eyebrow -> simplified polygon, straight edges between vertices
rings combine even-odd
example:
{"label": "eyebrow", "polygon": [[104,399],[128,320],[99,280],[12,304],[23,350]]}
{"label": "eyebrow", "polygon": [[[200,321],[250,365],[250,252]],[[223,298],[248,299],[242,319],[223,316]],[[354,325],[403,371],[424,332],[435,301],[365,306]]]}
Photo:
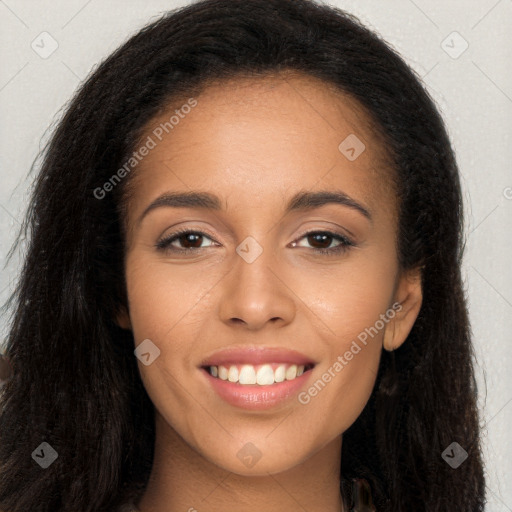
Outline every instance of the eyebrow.
{"label": "eyebrow", "polygon": [[[341,191],[326,191],[300,191],[291,198],[286,206],[285,214],[295,211],[305,211],[314,209],[329,204],[339,204],[350,208],[360,213],[373,223],[373,219],[369,209]],[[184,208],[196,208],[220,211],[222,210],[222,204],[220,198],[213,194],[206,192],[200,192],[191,191],[187,192],[171,192],[163,194],[154,200],[144,211],[137,220],[137,225],[139,225],[147,214],[151,211],[161,207]]]}

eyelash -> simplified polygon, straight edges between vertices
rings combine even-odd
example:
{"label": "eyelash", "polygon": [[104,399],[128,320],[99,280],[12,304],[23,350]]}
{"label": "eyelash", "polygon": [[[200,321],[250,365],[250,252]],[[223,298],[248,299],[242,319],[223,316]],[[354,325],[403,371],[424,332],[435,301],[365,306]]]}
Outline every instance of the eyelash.
{"label": "eyelash", "polygon": [[[316,231],[310,231],[301,235],[298,240],[300,240],[308,236],[315,235],[325,235],[339,242],[343,242],[341,244],[332,248],[323,249],[313,248],[313,251],[326,256],[333,256],[344,253],[349,250],[350,247],[356,247],[355,243],[345,236],[340,234],[325,230],[318,230]],[[189,229],[184,229],[177,231],[157,242],[156,247],[157,249],[165,252],[184,253],[188,253],[201,250],[206,248],[177,248],[171,247],[171,243],[179,239],[185,235],[192,234],[206,237],[215,242],[208,234],[201,231],[197,231]]]}

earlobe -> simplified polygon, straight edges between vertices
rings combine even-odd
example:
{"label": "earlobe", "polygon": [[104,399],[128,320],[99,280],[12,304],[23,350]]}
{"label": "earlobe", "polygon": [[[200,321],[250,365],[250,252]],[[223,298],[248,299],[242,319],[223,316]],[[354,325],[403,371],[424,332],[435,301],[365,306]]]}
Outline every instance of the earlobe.
{"label": "earlobe", "polygon": [[395,303],[399,304],[393,308],[396,312],[395,316],[386,326],[383,342],[383,348],[388,351],[392,351],[398,348],[404,343],[414,324],[421,308],[422,302],[422,267],[418,267],[403,274],[400,279],[395,296]]}

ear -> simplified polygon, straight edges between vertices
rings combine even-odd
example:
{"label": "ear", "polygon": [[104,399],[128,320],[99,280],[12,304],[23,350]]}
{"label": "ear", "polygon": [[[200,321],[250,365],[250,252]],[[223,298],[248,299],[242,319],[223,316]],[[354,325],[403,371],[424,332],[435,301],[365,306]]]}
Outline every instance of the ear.
{"label": "ear", "polygon": [[122,306],[117,314],[116,313],[115,322],[116,324],[123,329],[130,330],[132,330],[132,327],[130,318],[129,313],[126,308]]}
{"label": "ear", "polygon": [[392,351],[398,348],[404,343],[412,328],[421,308],[422,302],[422,271],[423,267],[417,267],[413,269],[405,272],[400,276],[396,287],[395,296],[395,300],[392,308],[396,313],[393,319],[388,322],[384,334],[383,347],[385,350]]}

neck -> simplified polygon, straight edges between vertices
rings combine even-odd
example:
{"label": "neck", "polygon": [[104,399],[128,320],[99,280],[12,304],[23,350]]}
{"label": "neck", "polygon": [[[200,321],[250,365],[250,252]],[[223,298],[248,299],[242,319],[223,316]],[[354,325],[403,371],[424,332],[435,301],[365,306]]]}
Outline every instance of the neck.
{"label": "neck", "polygon": [[226,506],[240,512],[259,512],[263,510],[270,512],[290,512],[300,510],[331,512],[349,512],[343,505],[340,490],[340,468],[342,435],[337,437],[314,454],[294,467],[279,473],[256,476],[239,475],[223,469],[207,460],[183,440],[165,421],[156,411],[156,436],[154,461],[149,481],[144,494],[137,505],[140,512],[220,512],[226,510]]}

